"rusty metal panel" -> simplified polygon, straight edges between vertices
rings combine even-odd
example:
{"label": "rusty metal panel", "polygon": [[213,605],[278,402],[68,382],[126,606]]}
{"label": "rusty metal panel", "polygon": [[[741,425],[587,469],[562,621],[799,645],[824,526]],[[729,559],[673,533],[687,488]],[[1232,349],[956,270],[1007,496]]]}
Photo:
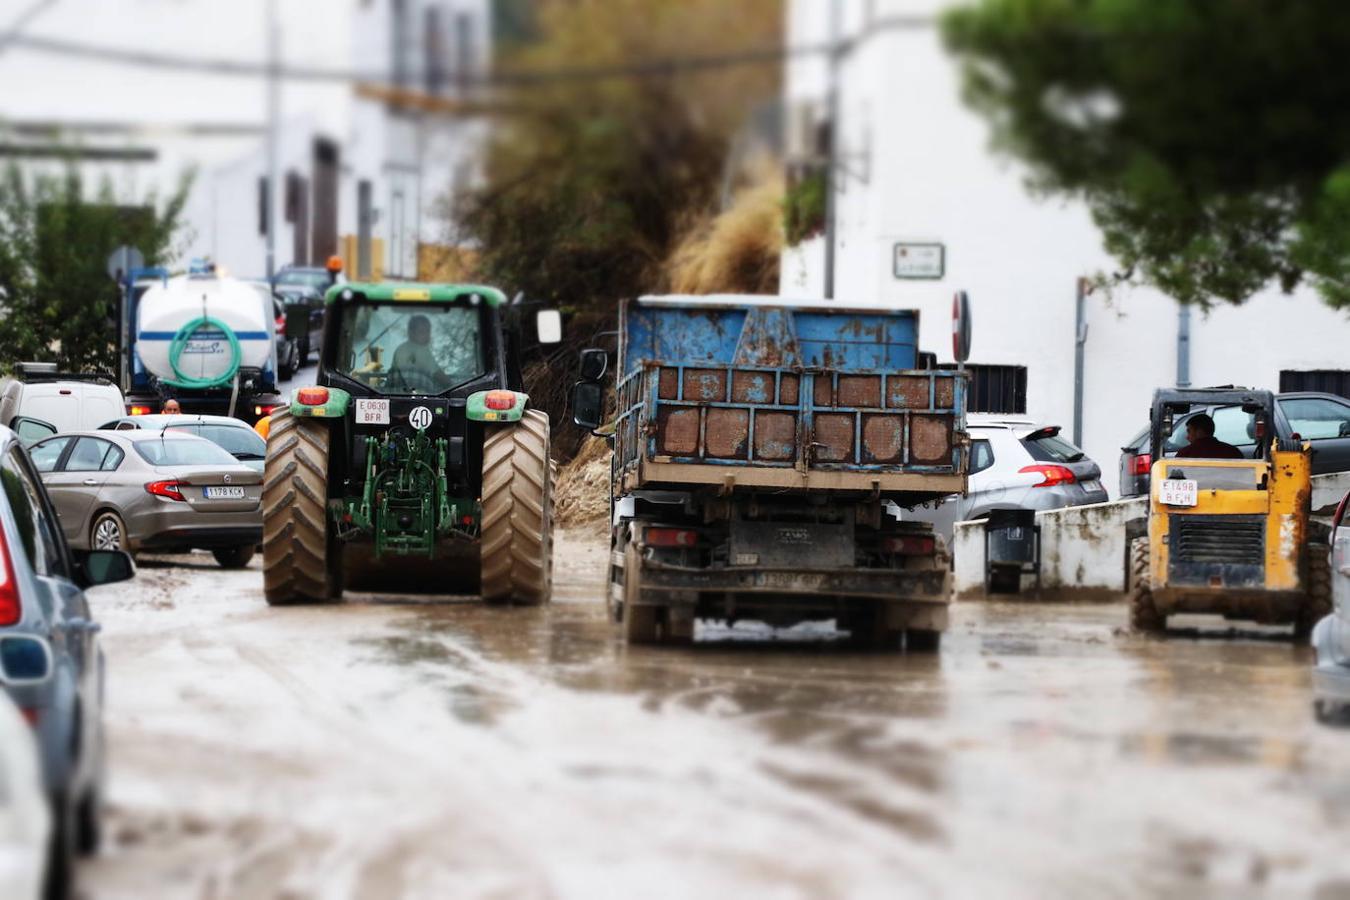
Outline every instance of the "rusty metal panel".
{"label": "rusty metal panel", "polygon": [[662,367],[659,371],[658,397],[663,400],[678,400],[678,370],[670,367]]}
{"label": "rusty metal panel", "polygon": [[774,404],[774,376],[772,372],[766,372],[735,370],[732,374],[732,401],[738,403],[769,405]]}
{"label": "rusty metal panel", "polygon": [[949,464],[951,460],[952,446],[953,416],[946,414],[936,415],[912,415],[910,425],[910,452],[911,462],[930,465]]}
{"label": "rusty metal panel", "polygon": [[727,396],[727,374],[726,370],[702,369],[685,369],[684,374],[683,397],[684,401],[725,401]]}
{"label": "rusty metal panel", "polygon": [[940,377],[935,380],[935,407],[942,409],[950,409],[954,407],[955,383],[955,377]]}
{"label": "rusty metal panel", "polygon": [[854,426],[854,418],[852,414],[825,413],[814,416],[814,459],[818,462],[847,462],[853,460]]}
{"label": "rusty metal panel", "polygon": [[756,459],[768,461],[790,461],[796,458],[796,440],[797,416],[791,413],[772,411],[758,411],[755,415],[754,455]]}
{"label": "rusty metal panel", "polygon": [[814,390],[813,397],[814,405],[818,407],[829,407],[834,405],[832,380],[828,373],[816,374],[814,381]]}
{"label": "rusty metal panel", "polygon": [[658,414],[658,426],[657,449],[660,454],[675,456],[693,456],[698,452],[700,411],[697,407],[679,407],[662,405]]}
{"label": "rusty metal panel", "polygon": [[893,463],[901,461],[903,452],[904,422],[903,415],[863,415],[862,432],[862,462],[867,463]]}
{"label": "rusty metal panel", "polygon": [[926,376],[895,376],[888,379],[887,406],[892,408],[926,410],[930,408],[930,379]]}
{"label": "rusty metal panel", "polygon": [[800,386],[799,375],[784,372],[780,377],[779,392],[779,405],[795,406],[799,404],[799,392]]}
{"label": "rusty metal panel", "polygon": [[879,408],[881,404],[881,378],[877,375],[845,375],[841,374],[838,379],[838,404],[843,407],[860,408]]}
{"label": "rusty metal panel", "polygon": [[725,459],[737,459],[746,458],[749,439],[749,411],[745,409],[713,408],[706,411],[705,443],[706,453],[709,457]]}

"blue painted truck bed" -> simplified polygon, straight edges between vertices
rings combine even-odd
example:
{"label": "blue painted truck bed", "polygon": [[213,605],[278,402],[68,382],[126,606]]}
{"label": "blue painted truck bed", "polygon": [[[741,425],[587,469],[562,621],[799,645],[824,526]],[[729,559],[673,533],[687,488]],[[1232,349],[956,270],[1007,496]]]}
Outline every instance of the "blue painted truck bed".
{"label": "blue painted truck bed", "polygon": [[918,312],[769,298],[727,297],[644,297],[628,302],[621,312],[615,466],[619,491],[666,485],[714,484],[728,487],[868,491],[911,501],[965,490],[965,379],[956,372],[918,368]]}

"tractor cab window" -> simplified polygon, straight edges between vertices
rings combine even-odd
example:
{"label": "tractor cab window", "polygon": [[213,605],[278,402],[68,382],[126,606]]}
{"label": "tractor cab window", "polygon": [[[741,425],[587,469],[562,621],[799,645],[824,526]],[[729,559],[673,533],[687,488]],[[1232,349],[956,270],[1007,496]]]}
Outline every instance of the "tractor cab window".
{"label": "tractor cab window", "polygon": [[384,394],[436,394],[484,374],[484,351],[479,309],[457,304],[417,304],[400,303],[339,306],[342,315],[336,362],[337,371]]}

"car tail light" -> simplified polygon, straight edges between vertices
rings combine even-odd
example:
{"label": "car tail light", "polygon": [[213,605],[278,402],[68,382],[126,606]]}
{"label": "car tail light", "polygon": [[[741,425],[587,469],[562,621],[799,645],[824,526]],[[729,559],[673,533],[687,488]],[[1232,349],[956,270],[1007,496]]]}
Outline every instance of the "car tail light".
{"label": "car tail light", "polygon": [[40,709],[31,707],[21,707],[20,712],[25,721],[32,727],[36,728],[39,723]]}
{"label": "car tail light", "polygon": [[516,398],[514,392],[505,390],[495,390],[487,393],[484,399],[484,402],[487,409],[496,410],[510,410],[515,406]]}
{"label": "car tail light", "polygon": [[888,553],[904,556],[925,556],[932,555],[935,551],[935,538],[931,536],[892,536],[884,539],[882,543],[883,550]]}
{"label": "car tail light", "polygon": [[645,533],[646,544],[655,547],[691,547],[697,543],[697,532],[685,529],[665,528],[648,528]]}
{"label": "car tail light", "polygon": [[278,315],[275,320],[275,327],[278,333],[284,334],[285,330],[285,317]]}
{"label": "car tail light", "polygon": [[1150,454],[1139,454],[1133,457],[1130,470],[1133,475],[1140,476],[1149,475],[1152,463],[1152,458]]}
{"label": "car tail light", "polygon": [[152,413],[153,411],[151,407],[147,405],[137,404],[133,404],[128,407],[128,414],[132,416],[148,415]]}
{"label": "car tail light", "polygon": [[301,389],[296,393],[297,400],[301,405],[308,406],[321,406],[327,404],[329,400],[329,390],[325,387],[306,387]]}
{"label": "car tail light", "polygon": [[1018,471],[1021,473],[1042,475],[1042,480],[1035,487],[1057,486],[1063,484],[1071,484],[1076,482],[1076,477],[1070,468],[1060,465],[1038,464],[1023,467]]}
{"label": "car tail light", "polygon": [[21,617],[21,605],[16,577],[8,542],[2,530],[0,530],[0,626],[10,626],[18,623]]}
{"label": "car tail light", "polygon": [[147,492],[154,495],[177,501],[186,501],[182,494],[180,483],[175,480],[167,480],[148,483],[144,486]]}
{"label": "car tail light", "polygon": [[260,417],[269,416],[279,407],[276,405],[255,405],[255,416]]}

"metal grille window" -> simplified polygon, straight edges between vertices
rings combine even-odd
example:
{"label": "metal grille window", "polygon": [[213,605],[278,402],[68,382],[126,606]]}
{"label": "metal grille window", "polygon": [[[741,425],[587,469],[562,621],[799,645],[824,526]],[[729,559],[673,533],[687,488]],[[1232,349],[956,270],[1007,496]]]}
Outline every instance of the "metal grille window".
{"label": "metal grille window", "polygon": [[1293,371],[1285,370],[1280,372],[1279,389],[1281,393],[1300,392],[1323,392],[1350,398],[1350,371],[1340,370],[1327,370]]}
{"label": "metal grille window", "polygon": [[[969,377],[967,412],[979,413],[1026,414],[1027,377],[1027,368],[1022,366],[1010,366],[973,364],[965,366]],[[945,363],[940,368],[953,371],[957,366]]]}

